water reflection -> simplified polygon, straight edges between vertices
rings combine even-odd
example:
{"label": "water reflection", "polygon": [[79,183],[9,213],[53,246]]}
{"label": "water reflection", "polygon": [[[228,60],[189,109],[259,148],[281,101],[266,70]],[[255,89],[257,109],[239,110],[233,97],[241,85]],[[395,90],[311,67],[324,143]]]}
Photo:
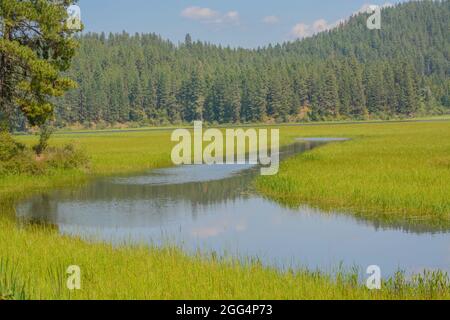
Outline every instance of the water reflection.
{"label": "water reflection", "polygon": [[[158,170],[148,174],[121,178],[101,179],[80,189],[67,189],[41,194],[17,206],[17,213],[20,219],[49,222],[58,226],[60,233],[109,241],[116,244],[127,242],[142,242],[161,244],[171,241],[193,251],[199,249],[242,256],[259,257],[264,263],[279,266],[305,266],[312,268],[330,269],[342,262],[347,266],[358,265],[363,267],[374,264],[380,265],[386,275],[394,273],[399,267],[406,270],[417,271],[424,268],[450,270],[450,235],[448,231],[429,229],[412,229],[406,225],[384,225],[380,222],[359,220],[347,215],[325,212],[307,207],[296,209],[285,208],[254,193],[251,188],[253,179],[260,173],[259,168],[249,165],[234,166],[219,165],[215,166],[189,166]],[[321,139],[297,143],[281,151],[282,158],[319,146],[326,142]]]}

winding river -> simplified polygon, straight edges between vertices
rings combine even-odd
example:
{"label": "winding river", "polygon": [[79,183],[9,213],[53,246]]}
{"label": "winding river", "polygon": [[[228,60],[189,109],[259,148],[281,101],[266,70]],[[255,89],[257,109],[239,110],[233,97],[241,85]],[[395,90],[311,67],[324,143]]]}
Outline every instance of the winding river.
{"label": "winding river", "polygon": [[[175,244],[190,252],[210,252],[243,259],[258,258],[263,264],[284,269],[303,267],[331,272],[340,266],[347,269],[354,267],[364,270],[370,265],[379,265],[384,276],[391,276],[400,269],[408,273],[419,273],[425,270],[442,270],[450,273],[450,230],[444,230],[414,227],[400,224],[392,225],[377,221],[363,220],[341,212],[326,212],[306,206],[296,209],[286,208],[257,194],[252,189],[252,182],[259,173],[259,168],[249,165],[198,165],[156,170],[139,175],[99,179],[81,188],[56,190],[37,195],[19,204],[16,209],[17,215],[20,220],[51,224],[55,226],[61,234],[76,236],[89,240],[107,241],[116,245],[133,243],[157,245]],[[281,159],[331,142],[336,143],[334,139],[305,139],[281,150]]]}

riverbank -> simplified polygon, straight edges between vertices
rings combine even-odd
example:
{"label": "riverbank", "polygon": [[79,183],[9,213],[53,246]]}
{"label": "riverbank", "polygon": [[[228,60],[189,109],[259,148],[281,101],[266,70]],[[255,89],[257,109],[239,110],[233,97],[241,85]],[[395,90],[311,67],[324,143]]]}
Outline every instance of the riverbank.
{"label": "riverbank", "polygon": [[[450,159],[449,155],[450,145],[450,122],[445,122],[431,123],[376,124],[358,126],[322,127],[303,130],[303,136],[323,136],[350,137],[350,141],[331,144],[304,154],[299,155],[282,163],[278,176],[259,178],[256,183],[258,190],[267,196],[291,207],[297,207],[303,204],[308,204],[328,210],[348,212],[356,216],[388,222],[407,221],[416,224],[440,225],[446,228],[450,226]],[[294,138],[300,134],[298,130],[284,129],[283,134]]]}
{"label": "riverbank", "polygon": [[[291,299],[450,299],[450,285],[447,278],[437,273],[423,283],[407,284],[402,278],[389,280],[380,291],[370,291],[356,282],[354,274],[346,273],[336,278],[308,271],[282,273],[253,262],[246,265],[213,259],[205,256],[189,257],[175,249],[115,248],[105,244],[89,244],[79,240],[60,236],[57,231],[34,226],[22,227],[6,217],[14,215],[13,202],[32,193],[51,188],[80,185],[97,176],[123,174],[161,167],[170,166],[170,132],[128,132],[54,136],[51,143],[57,145],[74,141],[92,158],[89,172],[77,170],[59,171],[42,177],[0,177],[0,199],[2,216],[0,220],[0,297],[58,299],[74,298],[115,299]],[[296,137],[349,137],[352,141],[327,146],[289,160],[282,165],[279,177],[270,177],[257,181],[257,185],[266,195],[295,206],[302,202],[338,208],[353,208],[355,214],[369,214],[360,212],[350,196],[346,197],[345,186],[349,187],[347,195],[364,195],[357,204],[375,209],[373,204],[389,202],[380,215],[384,217],[420,219],[420,223],[430,221],[445,223],[448,198],[442,197],[448,193],[449,170],[448,159],[450,122],[429,123],[330,125],[307,127],[282,127],[282,143],[292,142]],[[65,269],[72,264],[80,265],[83,273],[83,290],[73,293],[65,289]],[[323,202],[318,201],[319,197],[301,199],[293,196],[297,192],[322,196]],[[318,183],[313,184],[316,175],[319,182],[342,188],[327,188]],[[287,176],[298,177],[294,182],[283,184]],[[22,142],[31,143],[34,137],[19,137]],[[347,202],[332,202],[337,196]],[[292,198],[278,196],[284,192]],[[417,195],[421,195],[420,201],[413,201]],[[124,268],[128,270],[127,276],[122,275]],[[395,207],[400,208],[401,213],[396,213]],[[417,208],[426,210],[416,213]],[[308,183],[302,184],[306,176]],[[406,210],[401,210],[404,203]]]}
{"label": "riverbank", "polygon": [[[442,274],[429,275],[426,281],[416,280],[414,284],[407,284],[404,278],[400,277],[385,282],[381,291],[370,291],[358,282],[355,274],[342,272],[335,278],[317,272],[301,271],[282,273],[274,269],[265,268],[256,262],[244,264],[202,256],[190,257],[175,249],[155,249],[143,247],[130,247],[114,248],[106,244],[89,244],[80,240],[61,236],[54,230],[33,226],[19,228],[10,220],[0,219],[0,248],[2,255],[0,262],[0,298],[33,299],[281,299],[450,299],[450,283]],[[81,267],[81,291],[70,291],[66,289],[66,267],[75,264]]]}
{"label": "riverbank", "polygon": [[[134,133],[113,133],[70,135],[53,135],[50,144],[57,146],[72,143],[87,154],[90,159],[89,170],[54,170],[45,175],[35,176],[24,175],[16,176],[6,176],[0,177],[0,201],[7,199],[20,199],[36,192],[67,186],[71,187],[85,183],[90,179],[100,176],[105,176],[125,174],[163,167],[171,166],[170,153],[172,148],[169,132],[138,132]],[[19,136],[15,138],[24,144],[31,145],[37,142],[37,137],[32,136]]]}

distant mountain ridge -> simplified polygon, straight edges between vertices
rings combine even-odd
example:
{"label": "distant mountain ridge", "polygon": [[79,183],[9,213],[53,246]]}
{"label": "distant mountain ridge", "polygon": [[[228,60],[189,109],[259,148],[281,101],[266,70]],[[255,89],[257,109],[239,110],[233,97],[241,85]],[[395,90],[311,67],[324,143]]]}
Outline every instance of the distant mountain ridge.
{"label": "distant mountain ridge", "polygon": [[138,122],[142,124],[157,124],[190,122],[200,120],[216,123],[234,123],[245,122],[385,118],[450,112],[450,38],[450,1],[414,1],[382,9],[382,30],[369,30],[366,26],[367,14],[360,14],[352,17],[345,23],[334,29],[303,40],[252,50],[227,48],[193,41],[188,34],[184,43],[176,45],[154,34],[135,35],[121,34],[87,34],[80,37],[80,49],[69,74],[80,86],[56,102],[56,119],[58,125]]}

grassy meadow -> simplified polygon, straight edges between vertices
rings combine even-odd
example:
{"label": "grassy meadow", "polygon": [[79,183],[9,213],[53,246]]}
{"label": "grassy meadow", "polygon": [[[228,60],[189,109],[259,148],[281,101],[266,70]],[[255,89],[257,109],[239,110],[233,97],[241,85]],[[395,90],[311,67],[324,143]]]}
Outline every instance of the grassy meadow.
{"label": "grassy meadow", "polygon": [[282,130],[285,136],[294,138],[299,136],[310,137],[349,137],[350,141],[330,144],[307,153],[296,156],[282,163],[279,174],[272,177],[262,177],[258,179],[257,186],[260,192],[287,205],[294,207],[307,203],[326,209],[343,211],[367,218],[388,221],[407,221],[412,223],[440,225],[446,227],[450,226],[450,122],[438,122],[436,123],[397,123],[326,126]]}
{"label": "grassy meadow", "polygon": [[[161,167],[166,167],[171,165],[170,155],[172,147],[170,140],[170,132],[150,131],[148,132],[104,133],[97,132],[77,134],[55,134],[51,140],[51,145],[60,146],[65,144],[72,143],[87,154],[90,159],[89,170],[54,170],[45,175],[37,176],[17,175],[7,176],[0,176],[0,199],[18,199],[33,192],[57,187],[74,186],[84,183],[89,179],[98,176],[123,174]],[[16,136],[17,140],[28,145],[35,144],[38,138],[34,136]]]}
{"label": "grassy meadow", "polygon": [[[114,248],[106,244],[90,244],[74,238],[62,237],[54,229],[19,225],[13,219],[15,202],[32,193],[51,188],[80,185],[98,176],[126,174],[154,168],[170,166],[170,131],[154,131],[143,132],[59,134],[52,136],[51,145],[58,145],[73,142],[90,156],[90,167],[85,170],[56,170],[42,176],[0,176],[0,299],[257,299],[450,299],[450,280],[438,272],[408,283],[400,277],[386,281],[381,291],[370,291],[356,281],[351,272],[332,277],[316,272],[302,270],[284,273],[262,266],[256,262],[241,264],[231,261],[218,261],[211,257],[186,255],[175,248],[122,247]],[[300,137],[348,137],[351,141],[327,145],[287,160],[282,165],[278,176],[259,178],[256,182],[257,189],[267,196],[291,206],[309,204],[373,219],[398,220],[410,220],[420,224],[449,225],[450,218],[450,121],[415,123],[330,124],[324,125],[281,127],[282,143],[289,143]],[[71,292],[65,289],[66,267],[74,263],[82,268],[82,291]],[[18,140],[27,144],[33,143],[37,137],[19,136]]]}
{"label": "grassy meadow", "polygon": [[[382,291],[370,291],[358,283],[355,274],[343,272],[335,279],[317,272],[301,271],[282,273],[274,269],[260,267],[259,263],[238,264],[231,261],[218,261],[211,257],[198,256],[190,257],[173,248],[159,249],[142,247],[114,248],[106,244],[88,244],[79,240],[60,236],[53,230],[34,227],[17,228],[13,222],[0,219],[1,230],[0,235],[0,298],[33,299],[203,299],[450,299],[450,282],[442,274],[436,273],[415,280],[413,284],[407,284],[402,276],[384,283]],[[82,271],[81,290],[72,292],[66,289],[66,268],[75,263],[80,266]]]}

